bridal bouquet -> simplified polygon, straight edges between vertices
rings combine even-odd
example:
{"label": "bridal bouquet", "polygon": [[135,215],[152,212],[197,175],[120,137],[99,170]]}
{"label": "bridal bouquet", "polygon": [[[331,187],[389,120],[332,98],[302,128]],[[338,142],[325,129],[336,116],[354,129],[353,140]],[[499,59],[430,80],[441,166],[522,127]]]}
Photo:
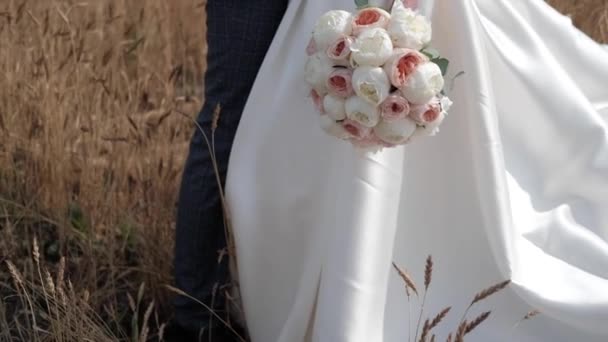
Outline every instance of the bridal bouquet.
{"label": "bridal bouquet", "polygon": [[452,103],[443,90],[448,61],[428,46],[431,40],[432,32],[430,21],[413,9],[412,0],[396,0],[389,12],[381,8],[368,6],[361,0],[357,0],[358,10],[355,14],[340,10],[332,10],[322,15],[316,23],[307,50],[308,59],[305,68],[305,80],[311,87],[310,96],[320,116],[321,126],[330,135],[349,141],[358,148],[375,150],[409,143],[419,137],[435,135]]}

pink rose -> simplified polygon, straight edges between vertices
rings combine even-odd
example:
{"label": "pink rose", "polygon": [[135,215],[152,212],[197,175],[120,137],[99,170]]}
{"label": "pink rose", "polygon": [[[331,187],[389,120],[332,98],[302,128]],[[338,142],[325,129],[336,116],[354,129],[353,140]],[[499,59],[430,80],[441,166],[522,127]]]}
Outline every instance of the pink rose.
{"label": "pink rose", "polygon": [[333,72],[329,76],[327,83],[327,87],[330,93],[338,97],[346,98],[350,96],[354,93],[352,85],[352,77],[353,71],[349,69],[341,68],[335,68]]}
{"label": "pink rose", "polygon": [[435,122],[440,117],[441,111],[441,106],[438,98],[433,98],[429,103],[415,106],[411,107],[410,113],[410,117],[417,122],[423,124],[427,124]]}
{"label": "pink rose", "polygon": [[381,116],[383,120],[388,122],[404,118],[409,114],[410,110],[410,105],[408,101],[397,92],[390,95],[380,106],[381,112]]}
{"label": "pink rose", "polygon": [[313,38],[311,38],[307,47],[306,50],[307,55],[310,56],[315,55],[313,54],[317,53],[317,49],[316,44]]}
{"label": "pink rose", "polygon": [[355,121],[348,119],[347,119],[343,121],[343,126],[346,131],[350,133],[355,140],[362,140],[366,138],[371,134],[372,130],[371,128],[367,127],[364,126]]}
{"label": "pink rose", "polygon": [[421,64],[428,62],[428,57],[415,50],[407,49],[395,49],[392,56],[385,64],[384,69],[390,80],[392,85],[400,89],[404,87],[410,77],[418,67]]}
{"label": "pink rose", "polygon": [[374,28],[380,28],[387,29],[390,19],[390,14],[381,8],[372,7],[370,8],[366,8],[359,11],[353,20],[353,34],[356,35],[360,34],[363,30]]}
{"label": "pink rose", "polygon": [[353,42],[352,38],[347,36],[343,36],[335,42],[329,46],[327,50],[327,54],[330,59],[338,61],[348,61],[348,58],[351,52],[350,47]]}
{"label": "pink rose", "polygon": [[324,96],[322,96],[314,89],[310,90],[310,95],[313,101],[315,107],[318,112],[325,115],[325,111],[323,105],[323,100]]}

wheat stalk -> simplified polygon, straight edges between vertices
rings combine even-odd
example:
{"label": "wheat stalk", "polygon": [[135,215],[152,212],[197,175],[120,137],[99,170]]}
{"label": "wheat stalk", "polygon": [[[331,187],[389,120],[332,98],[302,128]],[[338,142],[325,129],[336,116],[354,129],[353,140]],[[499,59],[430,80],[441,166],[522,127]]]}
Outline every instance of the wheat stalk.
{"label": "wheat stalk", "polygon": [[166,326],[166,324],[164,323],[162,324],[161,324],[158,330],[158,341],[160,342],[164,341],[164,337]]}
{"label": "wheat stalk", "polygon": [[62,256],[60,259],[59,264],[58,272],[56,278],[56,284],[58,288],[64,287],[63,286],[63,284],[65,276],[65,272],[66,262],[65,257]]}
{"label": "wheat stalk", "polygon": [[466,316],[471,308],[476,304],[501,291],[505,289],[511,282],[510,280],[504,281],[489,287],[477,293],[463,314],[460,321],[461,323],[465,321]]}
{"label": "wheat stalk", "polygon": [[36,265],[39,266],[40,264],[40,254],[39,250],[38,241],[36,237],[34,237],[33,240],[33,248],[32,252]]}
{"label": "wheat stalk", "polygon": [[140,336],[139,341],[144,342],[148,341],[149,325],[149,320],[155,305],[154,301],[152,301],[148,306],[148,307],[145,312],[143,318],[142,326],[142,330]]}
{"label": "wheat stalk", "polygon": [[427,291],[431,283],[432,278],[433,264],[432,256],[429,255],[426,260],[425,271],[424,277],[425,279],[425,289],[427,289]]}
{"label": "wheat stalk", "polygon": [[450,312],[451,308],[452,307],[448,307],[444,309],[431,321],[430,328],[431,330],[437,326],[447,315]]}
{"label": "wheat stalk", "polygon": [[392,265],[399,275],[403,280],[405,284],[406,291],[408,291],[408,297],[409,295],[409,289],[411,289],[418,297],[418,292],[415,283],[411,277],[405,270],[401,268],[394,262],[393,261]]}
{"label": "wheat stalk", "polygon": [[[36,236],[34,236],[33,241],[33,250],[32,252],[34,261],[36,268],[37,273],[39,277],[40,282],[44,300],[48,309],[51,310],[51,304],[49,300],[49,295],[47,292],[47,285],[49,288],[49,292],[52,288],[52,292],[54,292],[54,287],[52,283],[52,279],[48,273],[46,279],[43,278],[42,273],[40,262],[40,254],[39,249],[38,240]],[[35,316],[35,312],[32,312],[32,316]]]}
{"label": "wheat stalk", "polygon": [[488,311],[483,313],[467,324],[464,335],[468,334],[475,329],[489,317],[492,311]]}
{"label": "wheat stalk", "polygon": [[44,270],[45,276],[45,286],[47,287],[49,292],[53,298],[56,298],[56,287],[54,283],[53,279],[50,273],[47,269]]}
{"label": "wheat stalk", "polygon": [[425,264],[424,277],[424,282],[425,288],[422,303],[420,307],[420,311],[414,339],[415,342],[418,338],[418,335],[423,314],[424,314],[424,310],[429,287],[431,283],[432,279],[433,263],[432,257],[433,256],[429,255],[426,260]]}
{"label": "wheat stalk", "polygon": [[502,282],[483,290],[475,295],[475,296],[473,300],[470,305],[472,306],[473,305],[487,298],[492,295],[501,291],[507,286],[509,285],[511,281],[507,279],[507,281]]}
{"label": "wheat stalk", "polygon": [[[29,307],[31,314],[33,326],[34,329],[37,329],[38,327],[36,316],[33,303],[29,295],[25,286],[25,283],[23,279],[17,269],[13,263],[7,260],[6,263],[12,278],[15,284],[16,290],[20,295],[20,298],[22,302],[24,307]],[[36,340],[38,340],[38,335],[35,335]],[[25,299],[25,303],[23,303],[23,296]],[[24,304],[27,303],[27,305]]]}
{"label": "wheat stalk", "polygon": [[15,285],[16,289],[18,289],[22,286],[23,282],[23,280],[20,274],[14,264],[10,261],[5,262],[8,268]]}
{"label": "wheat stalk", "polygon": [[455,336],[454,339],[455,342],[463,342],[464,340],[465,333],[468,323],[466,320],[459,324],[458,328],[454,336]]}
{"label": "wheat stalk", "polygon": [[419,342],[425,342],[428,334],[430,330],[430,323],[429,319],[426,319],[423,325],[422,333],[420,337]]}
{"label": "wheat stalk", "polygon": [[427,319],[424,324],[421,336],[419,341],[421,342],[425,342],[427,337],[432,330],[433,329],[439,325],[441,321],[445,318],[451,309],[451,307],[447,307],[440,312],[431,320]]}

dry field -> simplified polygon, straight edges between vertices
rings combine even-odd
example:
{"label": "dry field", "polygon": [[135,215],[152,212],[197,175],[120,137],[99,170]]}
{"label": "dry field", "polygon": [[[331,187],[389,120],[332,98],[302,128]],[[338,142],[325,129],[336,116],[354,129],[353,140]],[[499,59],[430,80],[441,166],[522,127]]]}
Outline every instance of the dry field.
{"label": "dry field", "polygon": [[[171,283],[171,265],[173,242],[173,218],[177,186],[193,127],[190,121],[174,112],[176,108],[194,116],[201,104],[205,49],[204,0],[100,0],[88,2],[79,0],[2,0],[0,4],[0,341],[134,341],[159,340],[159,330],[170,317],[169,293],[163,285]],[[572,15],[575,23],[599,41],[608,43],[608,0],[550,0],[561,10]]]}
{"label": "dry field", "polygon": [[[150,337],[169,316],[168,293],[162,286],[170,283],[173,240],[172,226],[177,187],[193,123],[170,111],[176,107],[195,116],[200,104],[204,58],[204,3],[200,0],[100,0],[89,2],[78,0],[2,0],[0,6],[0,186],[0,340],[9,340],[11,334],[21,341],[35,341],[46,336],[46,332],[33,330],[34,323],[18,297],[10,297],[14,287],[4,261],[11,260],[25,279],[35,281],[25,287],[35,305],[44,295],[32,258],[33,238],[38,237],[42,264],[55,275],[61,258],[65,257],[65,279],[71,279],[76,297],[88,297],[86,302],[77,303],[70,326],[59,327],[52,317],[37,317],[39,327],[63,336],[56,340],[83,340],[87,337],[99,342],[100,330],[111,339],[132,337],[133,309],[142,314],[153,299],[155,304],[149,321]],[[130,307],[127,294],[137,297],[139,286],[146,283],[139,309]],[[90,322],[81,322],[83,311],[91,317]],[[80,325],[80,331],[67,331]]]}

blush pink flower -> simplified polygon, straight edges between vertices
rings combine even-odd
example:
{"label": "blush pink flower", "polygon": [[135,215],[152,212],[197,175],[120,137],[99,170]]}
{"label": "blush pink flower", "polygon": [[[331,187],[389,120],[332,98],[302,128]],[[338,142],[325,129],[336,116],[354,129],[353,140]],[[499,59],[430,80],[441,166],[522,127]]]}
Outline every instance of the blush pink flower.
{"label": "blush pink flower", "polygon": [[354,92],[352,85],[352,77],[353,73],[352,70],[343,68],[335,68],[333,72],[329,76],[327,83],[327,87],[329,92],[333,95],[344,98],[351,96]]}
{"label": "blush pink flower", "polygon": [[356,35],[360,34],[363,30],[374,28],[380,28],[387,29],[390,19],[390,14],[386,11],[380,8],[372,7],[370,8],[366,8],[359,11],[354,18],[352,27],[353,29],[353,34]]}
{"label": "blush pink flower", "polygon": [[381,115],[382,119],[389,122],[407,117],[410,111],[410,105],[408,101],[402,96],[397,92],[392,94],[380,105]]}
{"label": "blush pink flower", "polygon": [[308,45],[306,49],[307,56],[311,56],[317,53],[317,49],[315,41],[313,38],[311,38]]}
{"label": "blush pink flower", "polygon": [[323,100],[324,96],[322,96],[314,89],[313,88],[310,92],[310,96],[312,99],[315,107],[318,112],[322,114],[325,114],[325,112],[323,104]]}
{"label": "blush pink flower", "polygon": [[341,36],[337,41],[330,45],[327,50],[327,54],[330,59],[337,61],[348,61],[348,58],[351,52],[350,48],[353,42],[353,38],[346,36]]}
{"label": "blush pink flower", "polygon": [[364,126],[357,122],[349,119],[347,119],[342,122],[344,128],[348,133],[352,135],[353,139],[358,140],[362,140],[368,137],[372,133],[372,129]]}
{"label": "blush pink flower", "polygon": [[410,117],[417,122],[423,124],[428,124],[437,121],[441,114],[441,107],[439,99],[433,98],[429,103],[421,105],[413,106],[410,112]]}
{"label": "blush pink flower", "polygon": [[393,54],[385,64],[384,69],[390,80],[392,85],[400,89],[404,87],[408,80],[418,67],[421,64],[428,62],[428,57],[415,50],[409,49],[395,49]]}

